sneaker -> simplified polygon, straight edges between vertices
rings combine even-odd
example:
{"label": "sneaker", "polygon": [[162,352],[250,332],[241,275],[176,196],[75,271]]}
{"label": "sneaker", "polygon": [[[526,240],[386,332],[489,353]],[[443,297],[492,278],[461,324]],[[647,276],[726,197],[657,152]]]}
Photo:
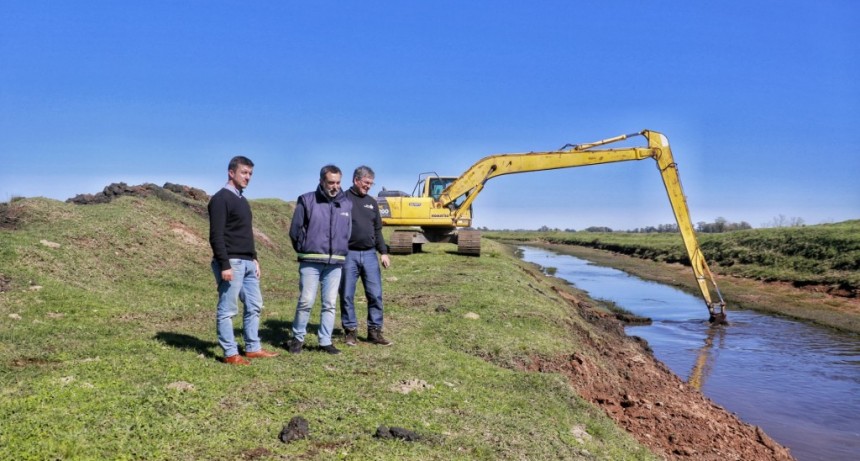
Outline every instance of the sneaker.
{"label": "sneaker", "polygon": [[355,328],[349,329],[345,327],[345,344],[349,346],[357,346],[357,329]]}
{"label": "sneaker", "polygon": [[342,352],[338,349],[332,344],[324,346],[320,346],[320,349],[331,355],[336,355],[341,353]]}
{"label": "sneaker", "polygon": [[289,352],[293,354],[297,354],[301,353],[303,345],[303,341],[300,341],[294,338],[292,338],[286,342],[284,346]]}

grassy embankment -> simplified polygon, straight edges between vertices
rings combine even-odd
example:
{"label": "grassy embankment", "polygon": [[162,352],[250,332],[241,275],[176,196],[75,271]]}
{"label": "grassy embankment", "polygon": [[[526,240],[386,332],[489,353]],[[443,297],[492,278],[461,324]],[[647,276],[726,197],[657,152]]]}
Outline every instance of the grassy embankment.
{"label": "grassy embankment", "polygon": [[[839,223],[792,228],[757,229],[718,234],[698,234],[700,245],[712,271],[719,276],[718,282],[729,307],[741,307],[766,311],[811,321],[847,331],[860,332],[860,308],[856,299],[860,290],[860,220]],[[601,264],[611,265],[646,278],[677,286],[698,294],[680,234],[655,234],[566,232],[485,232],[484,237],[515,242],[534,242],[589,259]]]}
{"label": "grassy embankment", "polygon": [[[334,357],[314,350],[291,356],[278,347],[287,338],[297,293],[296,264],[285,232],[293,206],[278,200],[253,200],[266,309],[260,326],[265,348],[281,350],[280,358],[254,361],[248,368],[222,365],[214,331],[214,282],[208,266],[207,219],[182,206],[153,198],[124,197],[106,205],[77,206],[46,199],[24,199],[0,206],[0,375],[0,459],[346,459],[651,459],[655,458],[597,409],[579,398],[561,375],[519,371],[530,359],[572,353],[588,354],[569,327],[571,321],[592,328],[571,314],[551,288],[524,276],[520,264],[497,243],[485,241],[484,257],[472,258],[449,254],[455,246],[429,245],[425,253],[393,258],[393,267],[386,271],[386,334],[397,343],[387,348],[362,344]],[[298,414],[310,421],[310,438],[287,445],[276,438],[286,422]],[[373,438],[377,426],[382,425],[409,428],[425,437],[417,443]],[[311,327],[313,332],[319,315],[315,308]]]}

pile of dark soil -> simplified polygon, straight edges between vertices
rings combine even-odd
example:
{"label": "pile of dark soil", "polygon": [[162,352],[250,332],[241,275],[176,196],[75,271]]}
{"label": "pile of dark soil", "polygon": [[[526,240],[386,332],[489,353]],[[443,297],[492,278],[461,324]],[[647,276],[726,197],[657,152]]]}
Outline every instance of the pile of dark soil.
{"label": "pile of dark soil", "polygon": [[124,196],[143,197],[149,197],[154,196],[166,201],[174,202],[192,209],[197,213],[206,217],[207,213],[206,206],[210,196],[203,190],[187,186],[170,183],[165,183],[163,187],[150,183],[134,186],[130,186],[123,182],[111,184],[105,187],[101,193],[93,194],[79,194],[65,202],[82,205],[89,205],[109,203],[116,198]]}
{"label": "pile of dark soil", "polygon": [[0,203],[0,229],[16,229],[18,226],[20,218],[20,208],[13,202],[9,203]]}

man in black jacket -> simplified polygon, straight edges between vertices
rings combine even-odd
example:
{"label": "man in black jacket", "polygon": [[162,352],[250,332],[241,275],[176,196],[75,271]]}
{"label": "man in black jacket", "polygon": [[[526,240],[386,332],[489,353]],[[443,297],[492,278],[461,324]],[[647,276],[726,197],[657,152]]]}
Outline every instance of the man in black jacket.
{"label": "man in black jacket", "polygon": [[259,282],[260,270],[254,243],[251,208],[243,195],[253,173],[253,162],[244,156],[235,156],[228,164],[228,183],[211,197],[208,206],[210,222],[210,244],[213,251],[212,270],[215,277],[219,295],[216,320],[218,340],[224,352],[224,363],[236,365],[248,365],[248,361],[239,354],[233,331],[233,317],[238,314],[238,303],[240,299],[244,303],[243,331],[246,358],[270,358],[279,354],[262,350],[258,332],[260,315],[263,305]]}
{"label": "man in black jacket", "polygon": [[[341,322],[345,332],[345,343],[354,347],[357,343],[357,332],[358,324],[355,312],[354,297],[357,280],[361,278],[366,297],[368,309],[367,319],[368,341],[375,344],[388,346],[394,344],[383,336],[383,306],[381,272],[378,261],[387,269],[390,265],[390,260],[382,233],[382,223],[376,200],[367,194],[374,183],[375,174],[372,169],[366,166],[360,166],[354,171],[353,184],[345,195],[352,201],[352,230],[349,240],[349,249],[344,266],[340,287],[341,305]],[[377,252],[381,255],[378,260]]]}

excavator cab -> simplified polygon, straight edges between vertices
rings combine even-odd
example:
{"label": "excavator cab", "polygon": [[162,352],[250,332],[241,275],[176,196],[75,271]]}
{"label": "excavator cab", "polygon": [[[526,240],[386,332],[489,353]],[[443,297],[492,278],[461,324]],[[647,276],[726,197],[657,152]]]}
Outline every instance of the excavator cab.
{"label": "excavator cab", "polygon": [[[426,193],[423,193],[424,189],[424,180],[419,180],[418,189],[421,193],[422,196],[428,196],[432,198],[434,202],[439,202],[443,193],[449,186],[452,183],[458,179],[457,177],[446,177],[434,176],[426,178],[426,182],[427,186]],[[469,194],[464,194],[452,202],[452,206],[449,207],[457,210],[467,198]]]}
{"label": "excavator cab", "polygon": [[419,178],[413,191],[412,196],[417,197],[431,197],[434,202],[439,201],[444,190],[453,182],[458,178],[454,177],[441,177],[434,172],[420,173]]}

